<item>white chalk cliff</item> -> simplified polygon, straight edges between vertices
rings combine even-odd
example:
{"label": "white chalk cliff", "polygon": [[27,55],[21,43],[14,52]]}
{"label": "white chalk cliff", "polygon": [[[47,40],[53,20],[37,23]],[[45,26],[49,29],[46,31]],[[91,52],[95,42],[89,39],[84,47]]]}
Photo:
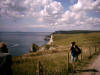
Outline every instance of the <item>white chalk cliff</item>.
{"label": "white chalk cliff", "polygon": [[52,34],[48,43],[48,45],[51,45],[53,42],[53,36]]}

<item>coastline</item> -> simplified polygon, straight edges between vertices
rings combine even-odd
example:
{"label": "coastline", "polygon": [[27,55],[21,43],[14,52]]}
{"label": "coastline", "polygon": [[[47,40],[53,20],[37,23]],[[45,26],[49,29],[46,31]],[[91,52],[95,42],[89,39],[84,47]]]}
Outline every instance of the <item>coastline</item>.
{"label": "coastline", "polygon": [[31,32],[24,33],[26,32],[22,33],[23,32],[19,33],[21,32],[9,32],[11,33],[7,32],[6,33],[4,32],[2,33],[0,33],[0,42],[5,42],[7,44],[9,53],[13,56],[19,56],[29,53],[29,50],[32,44],[33,43],[38,44],[36,45],[41,46],[47,44],[48,43],[47,39],[45,42],[44,38],[48,35],[52,33],[45,33],[47,32],[44,33],[40,32],[42,33],[35,32],[37,33],[33,32],[29,33]]}
{"label": "coastline", "polygon": [[[91,56],[95,56],[94,55],[95,50],[98,54],[99,52],[97,51],[100,51],[99,48],[100,50],[100,33],[89,33],[85,34],[81,33],[82,34],[54,34],[54,44],[53,42],[55,49],[53,50],[48,50],[40,51],[36,52],[28,53],[22,56],[13,57],[13,65],[12,67],[14,75],[19,75],[17,74],[22,75],[22,74],[24,75],[28,73],[30,73],[29,75],[33,74],[34,72],[34,75],[37,75],[35,74],[37,71],[38,66],[37,68],[37,66],[39,62],[40,61],[43,65],[44,69],[45,69],[49,72],[54,71],[52,72],[56,72],[58,70],[61,74],[60,70],[61,72],[63,68],[65,70],[69,69],[66,67],[68,67],[67,60],[68,52],[67,52],[69,48],[66,47],[70,47],[70,42],[75,40],[77,41],[77,45],[82,49],[82,53],[84,54],[82,54],[84,58],[81,60],[84,60],[90,56],[90,50],[92,51],[91,54],[92,52]],[[63,74],[65,71],[62,72],[62,73]],[[82,56],[78,57],[81,58],[81,57]],[[82,64],[84,64],[83,62]],[[71,59],[70,60],[71,62]]]}

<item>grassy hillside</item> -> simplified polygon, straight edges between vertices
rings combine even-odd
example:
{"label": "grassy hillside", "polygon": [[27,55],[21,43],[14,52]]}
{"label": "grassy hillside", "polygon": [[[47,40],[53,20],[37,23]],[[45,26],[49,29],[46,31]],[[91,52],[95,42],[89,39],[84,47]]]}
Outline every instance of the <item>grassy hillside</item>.
{"label": "grassy hillside", "polygon": [[98,33],[89,33],[85,34],[87,33],[73,34],[55,34],[54,37],[54,45],[59,46],[69,46],[72,41],[76,41],[76,43],[80,46],[84,47],[85,45],[85,47],[92,46],[100,45],[100,32]]}
{"label": "grassy hillside", "polygon": [[[63,70],[67,70],[67,49],[68,51],[67,47],[70,47],[70,42],[75,41],[76,41],[79,46],[83,49],[83,53],[85,54],[84,58],[88,56],[86,55],[89,55],[90,49],[89,49],[90,47],[92,52],[94,52],[95,48],[94,50],[94,47],[97,46],[97,50],[99,50],[99,48],[98,48],[100,45],[100,33],[89,33],[85,34],[81,33],[79,34],[55,34],[54,37],[54,42],[53,46],[55,47],[55,50],[40,52],[25,54],[27,55],[21,56],[13,57],[13,64],[12,68],[13,72],[14,75],[35,75],[35,73],[37,69],[37,65],[39,61],[43,64],[44,69],[48,71],[52,71],[55,72],[57,70],[61,71],[63,68]],[[71,58],[70,61],[71,63]],[[64,75],[63,73],[62,75]],[[58,51],[59,50],[61,51]],[[91,54],[92,56],[92,53]]]}

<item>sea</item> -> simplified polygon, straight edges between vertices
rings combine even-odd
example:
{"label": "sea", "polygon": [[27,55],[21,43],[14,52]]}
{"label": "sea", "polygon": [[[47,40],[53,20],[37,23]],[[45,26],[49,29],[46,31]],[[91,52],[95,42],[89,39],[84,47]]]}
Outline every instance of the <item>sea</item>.
{"label": "sea", "polygon": [[46,36],[51,34],[51,32],[0,32],[0,42],[5,42],[6,43],[8,48],[8,52],[13,56],[21,56],[27,53],[29,53],[30,47],[31,49],[32,43],[38,44],[36,45],[41,46],[47,43],[49,41],[44,40]]}

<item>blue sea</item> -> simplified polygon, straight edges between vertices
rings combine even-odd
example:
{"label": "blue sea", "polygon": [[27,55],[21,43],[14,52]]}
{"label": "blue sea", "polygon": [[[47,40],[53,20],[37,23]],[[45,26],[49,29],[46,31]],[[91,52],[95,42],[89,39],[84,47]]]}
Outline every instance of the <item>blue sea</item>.
{"label": "blue sea", "polygon": [[26,53],[29,53],[29,51],[31,47],[32,43],[34,43],[40,46],[45,44],[49,41],[45,41],[44,38],[48,35],[52,33],[49,32],[0,32],[0,42],[3,42],[1,41],[6,42],[6,45],[7,43],[9,53],[13,56],[20,56]]}

